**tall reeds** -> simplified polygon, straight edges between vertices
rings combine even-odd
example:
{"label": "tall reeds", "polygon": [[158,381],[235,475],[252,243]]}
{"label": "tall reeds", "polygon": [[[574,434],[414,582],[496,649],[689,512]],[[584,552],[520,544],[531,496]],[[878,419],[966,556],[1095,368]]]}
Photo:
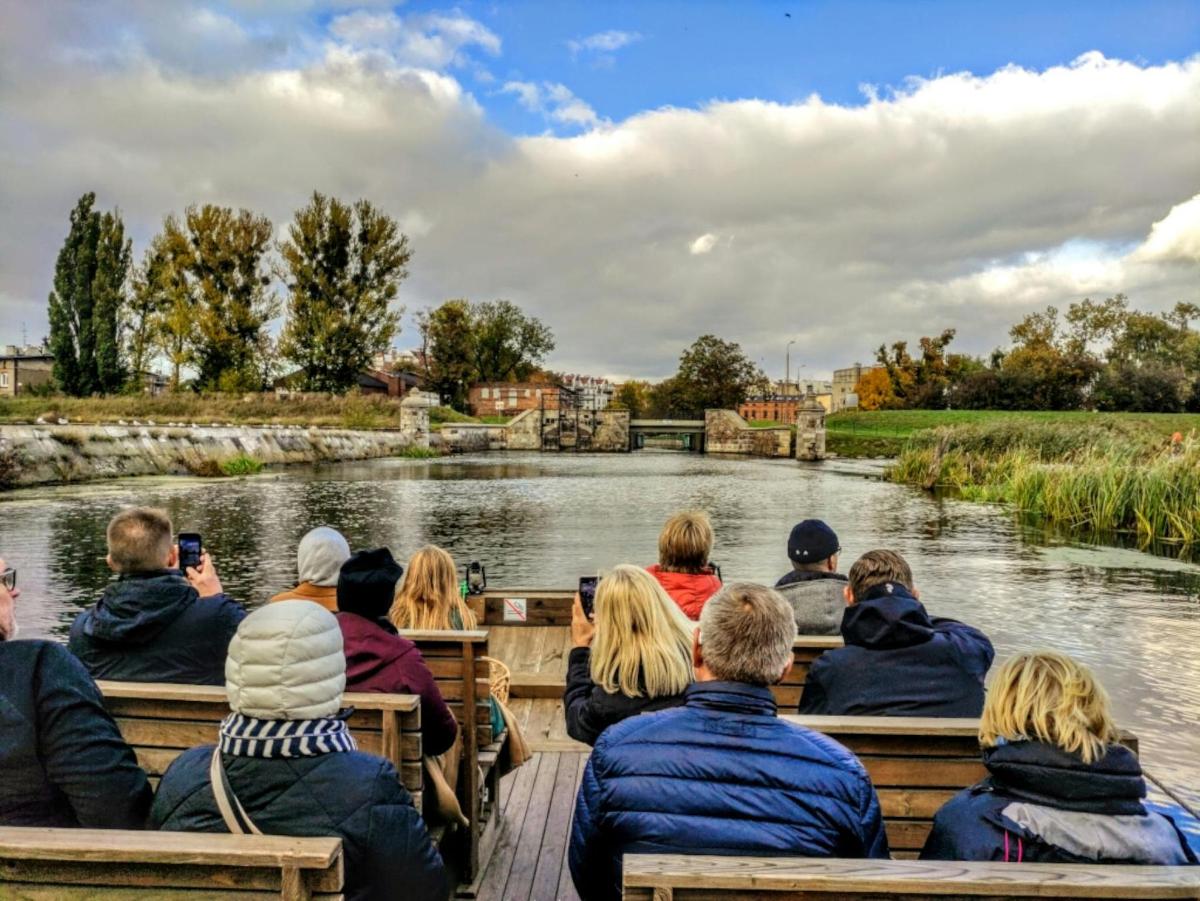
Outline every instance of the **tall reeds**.
{"label": "tall reeds", "polygon": [[889,473],[889,479],[957,492],[966,499],[1010,504],[1027,514],[1089,532],[1123,532],[1136,534],[1143,543],[1162,541],[1188,545],[1200,543],[1200,444],[1193,435],[1174,448],[1157,434],[1121,422],[1080,425],[1028,422],[942,428],[914,436]]}

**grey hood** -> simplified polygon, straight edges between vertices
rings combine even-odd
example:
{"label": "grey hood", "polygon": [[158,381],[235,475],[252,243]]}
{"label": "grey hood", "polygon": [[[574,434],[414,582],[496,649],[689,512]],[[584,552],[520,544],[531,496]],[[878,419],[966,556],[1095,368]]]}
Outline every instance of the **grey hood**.
{"label": "grey hood", "polygon": [[1185,865],[1188,861],[1176,828],[1167,818],[1157,813],[1117,815],[1071,811],[1023,802],[1012,802],[1003,809],[1002,817],[1022,832],[1085,861],[1118,861],[1141,865]]}
{"label": "grey hood", "polygon": [[847,583],[843,577],[797,580],[781,579],[774,589],[789,602],[794,612],[798,635],[840,635],[842,619],[846,606],[843,590]]}
{"label": "grey hood", "polygon": [[341,567],[351,556],[348,542],[337,530],[322,525],[310,531],[300,541],[297,554],[298,573],[300,582],[323,587],[332,587],[337,586]]}

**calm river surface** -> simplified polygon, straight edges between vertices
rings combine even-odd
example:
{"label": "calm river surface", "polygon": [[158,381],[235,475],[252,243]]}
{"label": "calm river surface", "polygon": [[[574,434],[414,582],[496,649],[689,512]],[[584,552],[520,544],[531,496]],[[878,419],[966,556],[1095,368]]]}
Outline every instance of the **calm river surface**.
{"label": "calm river surface", "polygon": [[120,507],[137,503],[168,508],[178,529],[202,532],[228,593],[254,606],[295,581],[295,545],[307,529],[325,523],[341,529],[355,548],[388,545],[401,561],[424,542],[443,544],[462,562],[481,559],[493,586],[556,587],[572,585],[579,575],[621,562],[654,563],[658,530],[669,514],[687,507],[708,510],[718,535],[714,556],[726,579],[774,580],[788,569],[785,547],[788,530],[799,518],[820,517],[834,525],[844,549],[843,570],[861,551],[884,546],[899,549],[912,564],[918,588],[931,612],[972,622],[990,634],[1001,658],[1015,650],[1051,645],[1094,665],[1115,700],[1120,723],[1140,734],[1146,766],[1195,801],[1200,794],[1200,567],[1127,550],[1073,543],[1022,526],[1004,509],[931,498],[913,489],[877,481],[878,464],[841,460],[808,467],[789,461],[726,460],[678,453],[645,451],[629,455],[493,455],[421,461],[391,460],[287,471],[240,481],[145,479],[9,493],[0,502],[0,555],[20,571],[22,636],[63,638],[76,611],[91,603],[109,578],[104,562],[104,525]]}

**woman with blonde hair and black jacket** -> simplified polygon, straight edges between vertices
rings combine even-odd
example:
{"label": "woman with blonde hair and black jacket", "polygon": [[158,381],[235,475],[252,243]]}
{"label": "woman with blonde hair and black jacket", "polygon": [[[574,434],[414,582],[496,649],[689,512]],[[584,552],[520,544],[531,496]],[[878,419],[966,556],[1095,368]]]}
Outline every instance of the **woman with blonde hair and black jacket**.
{"label": "woman with blonde hair and black jacket", "polygon": [[573,608],[572,640],[564,702],[568,734],[592,746],[606,727],[637,714],[682,705],[684,690],[694,681],[691,658],[693,623],[687,620],[653,575],[634,565],[618,566],[598,582],[595,599],[594,623],[585,615],[578,595]]}

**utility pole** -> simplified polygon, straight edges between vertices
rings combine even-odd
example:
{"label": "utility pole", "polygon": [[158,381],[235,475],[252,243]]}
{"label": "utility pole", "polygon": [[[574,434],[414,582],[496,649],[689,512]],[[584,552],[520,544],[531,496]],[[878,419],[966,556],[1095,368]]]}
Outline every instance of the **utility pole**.
{"label": "utility pole", "polygon": [[785,372],[784,393],[786,396],[790,382],[790,347],[797,341],[793,339],[789,341],[788,340],[785,351]]}

